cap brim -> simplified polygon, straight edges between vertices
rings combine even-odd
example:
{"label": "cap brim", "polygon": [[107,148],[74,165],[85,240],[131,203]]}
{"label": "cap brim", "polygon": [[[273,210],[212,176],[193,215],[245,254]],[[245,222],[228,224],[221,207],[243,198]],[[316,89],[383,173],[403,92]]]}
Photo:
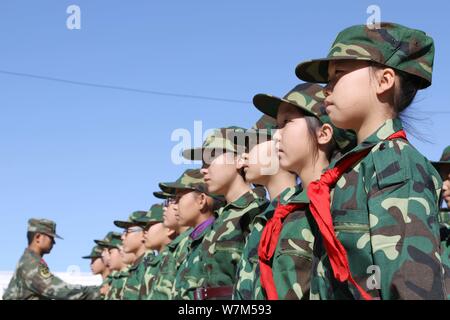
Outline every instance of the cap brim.
{"label": "cap brim", "polygon": [[371,61],[373,60],[369,58],[355,57],[346,56],[348,57],[337,56],[327,58],[317,59],[306,61],[298,64],[295,70],[295,73],[298,78],[306,82],[319,83],[326,83],[329,81],[328,74],[328,65],[330,61],[349,60]]}
{"label": "cap brim", "polygon": [[193,188],[187,187],[181,184],[177,183],[160,183],[159,186],[163,192],[172,194],[171,190],[196,190]]}
{"label": "cap brim", "polygon": [[438,172],[443,180],[445,180],[447,179],[449,174],[450,174],[450,162],[436,161],[438,162],[431,162]]}
{"label": "cap brim", "polygon": [[164,192],[160,191],[158,192],[153,192],[154,197],[158,198],[159,199],[167,199],[171,196],[170,195]]}
{"label": "cap brim", "polygon": [[185,159],[192,160],[200,160],[200,162],[203,158],[203,148],[192,148],[194,149],[189,149],[183,150],[182,155]]}
{"label": "cap brim", "polygon": [[254,96],[253,101],[254,106],[263,113],[273,118],[277,118],[278,109],[281,103],[287,103],[296,107],[302,110],[305,114],[317,117],[316,115],[307,109],[300,106],[288,100],[274,96],[265,94],[258,94]]}
{"label": "cap brim", "polygon": [[63,238],[56,234],[50,233],[44,233],[50,237],[55,238],[57,238],[63,240],[64,240]]}
{"label": "cap brim", "polygon": [[114,225],[120,228],[126,229],[134,225],[135,225],[135,224],[128,221],[114,221]]}

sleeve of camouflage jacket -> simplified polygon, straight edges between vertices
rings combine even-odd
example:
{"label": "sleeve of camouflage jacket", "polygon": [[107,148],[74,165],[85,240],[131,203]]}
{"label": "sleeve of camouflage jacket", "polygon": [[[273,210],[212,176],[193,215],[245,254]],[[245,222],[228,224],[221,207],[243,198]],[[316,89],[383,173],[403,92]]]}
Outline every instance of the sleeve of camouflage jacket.
{"label": "sleeve of camouflage jacket", "polygon": [[373,158],[376,174],[369,179],[370,183],[366,184],[368,188],[368,202],[370,234],[360,239],[357,244],[358,248],[362,248],[370,242],[375,267],[371,272],[381,280],[380,289],[381,299],[443,299],[445,290],[443,284],[442,265],[440,261],[439,236],[439,228],[437,220],[440,179],[426,160],[408,144],[402,141],[394,141],[382,152],[375,152]]}
{"label": "sleeve of camouflage jacket", "polygon": [[272,268],[278,296],[280,300],[286,300],[309,299],[309,295],[311,279],[312,259],[312,252],[314,241],[314,237],[311,231],[310,222],[305,214],[305,210],[299,210],[289,214],[289,216],[285,219],[273,260]]}
{"label": "sleeve of camouflage jacket", "polygon": [[48,271],[45,266],[28,270],[24,270],[24,277],[26,286],[31,290],[44,297],[49,299],[64,300],[62,299],[75,300],[100,299],[99,287],[95,286],[85,286],[68,284]]}

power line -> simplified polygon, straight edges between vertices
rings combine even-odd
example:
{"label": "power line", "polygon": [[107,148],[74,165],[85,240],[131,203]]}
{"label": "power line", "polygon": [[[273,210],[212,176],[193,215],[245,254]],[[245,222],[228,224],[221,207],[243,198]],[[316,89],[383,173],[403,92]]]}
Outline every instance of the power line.
{"label": "power line", "polygon": [[138,93],[166,96],[182,98],[197,99],[204,100],[225,102],[229,103],[244,104],[249,104],[249,101],[216,97],[204,96],[198,95],[182,94],[167,92],[148,90],[119,86],[102,84],[71,80],[51,77],[33,74],[15,72],[3,70],[0,70],[1,74],[30,78],[49,81],[57,82],[76,85],[106,89],[110,89]]}
{"label": "power line", "polygon": [[[33,74],[8,71],[4,70],[0,70],[1,74],[30,78],[49,81],[71,84],[75,85],[99,88],[106,89],[118,90],[130,92],[148,94],[173,97],[195,99],[225,102],[229,103],[242,104],[249,104],[249,101],[225,98],[186,94],[182,94],[166,92],[150,90],[139,89],[127,87],[110,85],[94,83],[64,79]],[[427,113],[442,114],[450,114],[450,111],[446,111],[428,110]]]}

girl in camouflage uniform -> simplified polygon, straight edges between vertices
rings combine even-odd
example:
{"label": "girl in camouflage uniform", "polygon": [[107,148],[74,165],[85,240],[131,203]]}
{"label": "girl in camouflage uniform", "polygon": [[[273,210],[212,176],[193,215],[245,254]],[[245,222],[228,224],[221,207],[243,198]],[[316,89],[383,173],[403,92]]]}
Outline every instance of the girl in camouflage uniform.
{"label": "girl in camouflage uniform", "polygon": [[332,121],[339,128],[351,129],[356,132],[358,144],[354,149],[332,163],[321,179],[310,184],[308,190],[311,211],[318,226],[323,241],[317,241],[314,248],[314,258],[311,291],[313,299],[445,299],[443,267],[440,255],[438,212],[438,200],[442,181],[427,159],[409,143],[403,130],[400,115],[412,102],[418,90],[428,87],[431,83],[434,49],[433,40],[422,31],[411,29],[397,24],[381,23],[379,28],[369,28],[364,25],[350,27],[339,33],[327,58],[300,63],[296,69],[297,76],[304,81],[328,83],[325,90],[325,102],[326,110]]}
{"label": "girl in camouflage uniform", "polygon": [[[269,208],[255,220],[255,226],[247,244],[251,257],[255,255],[258,267],[251,298],[280,299],[308,299],[309,295],[312,254],[314,239],[314,224],[308,211],[308,199],[301,187],[291,188],[286,189],[274,200]],[[254,97],[254,103],[257,108],[266,114],[277,119],[278,130],[274,137],[282,171],[294,173],[300,177],[303,187],[307,187],[310,181],[319,177],[323,169],[327,167],[336,150],[351,148],[354,144],[354,135],[350,132],[333,128],[323,108],[323,91],[321,86],[313,84],[302,84],[294,88],[282,99],[268,95],[260,94]],[[243,268],[240,279],[248,275]],[[241,288],[246,286],[243,280]],[[246,293],[242,289],[237,292]]]}

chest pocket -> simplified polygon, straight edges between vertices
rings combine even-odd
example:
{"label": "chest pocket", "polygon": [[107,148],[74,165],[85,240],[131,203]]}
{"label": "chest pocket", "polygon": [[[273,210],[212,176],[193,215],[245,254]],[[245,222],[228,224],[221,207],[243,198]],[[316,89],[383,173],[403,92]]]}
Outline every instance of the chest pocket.
{"label": "chest pocket", "polygon": [[378,186],[380,190],[389,186],[399,184],[410,178],[407,174],[410,170],[406,170],[409,163],[408,161],[402,161],[400,145],[406,145],[406,143],[400,140],[394,141],[385,141],[380,144],[378,149],[375,152],[371,153],[373,160]]}

